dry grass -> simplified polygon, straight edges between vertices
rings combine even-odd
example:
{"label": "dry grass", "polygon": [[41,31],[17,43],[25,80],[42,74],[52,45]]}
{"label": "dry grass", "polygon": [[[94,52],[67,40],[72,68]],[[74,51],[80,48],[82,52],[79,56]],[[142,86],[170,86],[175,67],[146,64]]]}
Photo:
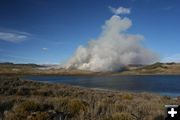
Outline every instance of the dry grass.
{"label": "dry grass", "polygon": [[180,104],[180,100],[176,99],[171,99],[170,97],[160,96],[148,93],[132,93],[128,92],[106,91],[89,89],[69,86],[68,85],[40,83],[31,81],[22,80],[16,77],[4,77],[0,76],[0,116],[6,120],[53,120],[57,119],[66,120],[164,120],[164,104]]}

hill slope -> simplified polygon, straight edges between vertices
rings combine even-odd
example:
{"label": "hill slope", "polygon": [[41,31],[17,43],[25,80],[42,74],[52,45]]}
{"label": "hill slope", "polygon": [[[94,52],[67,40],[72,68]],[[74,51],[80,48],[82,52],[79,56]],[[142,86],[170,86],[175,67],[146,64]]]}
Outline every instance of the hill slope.
{"label": "hill slope", "polygon": [[0,75],[8,74],[9,75],[154,75],[158,74],[167,75],[180,75],[180,63],[157,63],[150,65],[142,66],[144,65],[133,65],[125,66],[121,71],[117,72],[98,72],[86,71],[74,69],[67,69],[59,68],[52,66],[52,67],[40,65],[32,64],[12,64],[8,63],[2,64],[1,62],[0,67]]}

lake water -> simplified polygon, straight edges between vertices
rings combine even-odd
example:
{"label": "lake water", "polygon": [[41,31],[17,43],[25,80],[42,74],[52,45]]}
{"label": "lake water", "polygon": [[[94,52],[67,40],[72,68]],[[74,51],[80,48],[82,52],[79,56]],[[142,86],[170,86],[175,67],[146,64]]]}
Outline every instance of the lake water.
{"label": "lake water", "polygon": [[66,84],[79,86],[83,87],[94,88],[103,89],[114,90],[118,90],[136,92],[151,92],[156,93],[161,95],[176,96],[180,96],[180,75],[143,75],[139,76],[28,76],[24,78],[29,79],[37,81],[55,83],[61,83]]}

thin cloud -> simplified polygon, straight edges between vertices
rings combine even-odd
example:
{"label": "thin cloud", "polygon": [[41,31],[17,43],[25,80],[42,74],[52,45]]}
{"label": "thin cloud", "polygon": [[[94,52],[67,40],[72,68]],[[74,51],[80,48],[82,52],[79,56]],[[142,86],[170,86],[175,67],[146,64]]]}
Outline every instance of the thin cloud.
{"label": "thin cloud", "polygon": [[122,7],[116,8],[109,6],[110,11],[115,14],[117,15],[124,14],[130,14],[131,13],[131,9],[129,8]]}
{"label": "thin cloud", "polygon": [[66,42],[58,41],[54,41],[56,42],[52,42],[57,45],[61,45],[66,44]]}
{"label": "thin cloud", "polygon": [[44,51],[47,51],[49,49],[45,47],[41,49]]}
{"label": "thin cloud", "polygon": [[180,62],[180,54],[176,54],[169,56],[162,59],[162,62]]}
{"label": "thin cloud", "polygon": [[37,59],[26,57],[14,55],[3,55],[6,57],[16,58],[28,60],[37,60]]}
{"label": "thin cloud", "polygon": [[36,62],[37,60],[38,59],[27,57],[14,55],[10,55],[4,54],[5,55],[1,55],[0,60],[0,62],[7,62],[7,58],[8,60],[9,61],[14,62],[21,61],[32,62]]}
{"label": "thin cloud", "polygon": [[24,41],[28,39],[30,35],[30,34],[26,32],[14,31],[13,32],[11,31],[5,32],[7,31],[0,31],[0,40],[11,42],[16,43]]}
{"label": "thin cloud", "polygon": [[171,6],[168,6],[161,9],[167,11],[173,9],[175,7]]}

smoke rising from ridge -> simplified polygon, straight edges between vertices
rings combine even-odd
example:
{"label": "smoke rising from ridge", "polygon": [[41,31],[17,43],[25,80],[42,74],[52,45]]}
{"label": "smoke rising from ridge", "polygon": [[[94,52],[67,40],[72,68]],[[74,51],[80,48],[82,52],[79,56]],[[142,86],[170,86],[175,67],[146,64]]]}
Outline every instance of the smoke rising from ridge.
{"label": "smoke rising from ridge", "polygon": [[131,27],[132,23],[130,19],[126,17],[121,17],[117,15],[113,15],[110,19],[106,21],[104,26],[102,28],[102,32],[100,36],[95,40],[90,40],[86,46],[79,46],[74,55],[67,62],[64,66],[65,68],[70,69],[90,70],[91,71],[115,71],[120,70],[123,66],[131,64],[150,64],[155,62],[158,60],[158,56],[142,45],[141,42],[143,40],[143,36],[139,35],[134,35],[128,34],[126,33],[127,29]]}

